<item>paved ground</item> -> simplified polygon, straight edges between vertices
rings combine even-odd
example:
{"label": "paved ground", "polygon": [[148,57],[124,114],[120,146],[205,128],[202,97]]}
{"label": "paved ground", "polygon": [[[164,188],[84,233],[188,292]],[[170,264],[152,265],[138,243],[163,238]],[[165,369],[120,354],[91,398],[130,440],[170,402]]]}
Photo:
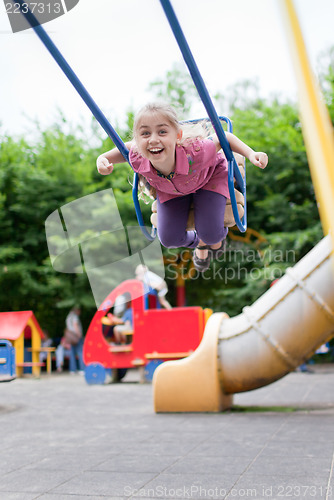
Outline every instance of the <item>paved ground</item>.
{"label": "paved ground", "polygon": [[266,388],[235,396],[236,411],[218,414],[153,414],[151,386],[137,384],[138,374],[131,370],[121,384],[88,387],[82,376],[57,375],[43,376],[39,379],[26,378],[0,384],[0,500],[100,500],[136,497],[150,499],[169,498],[218,499],[304,499],[323,500],[334,499],[333,454],[334,448],[334,365],[316,366],[314,374],[295,372]]}

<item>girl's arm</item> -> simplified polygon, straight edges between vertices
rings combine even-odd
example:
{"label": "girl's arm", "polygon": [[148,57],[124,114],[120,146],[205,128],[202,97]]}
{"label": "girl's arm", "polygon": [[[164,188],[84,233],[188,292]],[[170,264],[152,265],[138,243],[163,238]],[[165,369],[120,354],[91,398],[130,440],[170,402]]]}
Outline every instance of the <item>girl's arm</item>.
{"label": "girl's arm", "polygon": [[[267,166],[268,161],[268,157],[266,153],[262,152],[256,152],[249,147],[249,146],[244,143],[237,137],[233,134],[228,132],[224,132],[228,141],[233,152],[239,153],[241,155],[245,157],[255,165],[263,169]],[[220,144],[217,136],[213,135],[212,137],[216,147],[217,153],[221,148]]]}
{"label": "girl's arm", "polygon": [[[110,174],[113,170],[114,164],[121,163],[125,161],[123,156],[116,147],[109,151],[102,154],[98,157],[96,162],[98,171],[101,175],[106,175]],[[129,150],[132,145],[132,141],[125,143],[125,145]]]}

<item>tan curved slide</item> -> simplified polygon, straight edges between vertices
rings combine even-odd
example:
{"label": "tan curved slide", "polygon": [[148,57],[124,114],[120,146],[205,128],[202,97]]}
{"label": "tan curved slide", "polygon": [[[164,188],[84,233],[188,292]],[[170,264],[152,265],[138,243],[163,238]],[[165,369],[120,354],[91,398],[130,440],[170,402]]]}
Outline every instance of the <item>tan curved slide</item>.
{"label": "tan curved slide", "polygon": [[258,388],[274,382],[296,368],[311,356],[319,346],[334,336],[334,283],[331,240],[328,235],[293,267],[288,269],[282,278],[250,307],[245,307],[241,314],[229,319],[225,313],[215,313],[209,318],[200,347],[186,359],[167,362],[158,367],[153,377],[154,404],[156,412],[216,412],[231,407],[233,399],[233,394]]}

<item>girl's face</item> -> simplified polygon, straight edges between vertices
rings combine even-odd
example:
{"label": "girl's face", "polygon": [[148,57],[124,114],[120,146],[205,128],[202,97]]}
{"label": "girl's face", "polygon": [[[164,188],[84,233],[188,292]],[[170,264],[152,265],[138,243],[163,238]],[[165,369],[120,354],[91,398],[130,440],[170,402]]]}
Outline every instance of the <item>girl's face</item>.
{"label": "girl's face", "polygon": [[169,173],[174,169],[175,163],[175,150],[177,142],[181,137],[182,132],[176,129],[162,113],[150,113],[143,116],[138,122],[136,134],[136,142],[139,152],[143,157],[147,158],[156,169],[164,173]]}

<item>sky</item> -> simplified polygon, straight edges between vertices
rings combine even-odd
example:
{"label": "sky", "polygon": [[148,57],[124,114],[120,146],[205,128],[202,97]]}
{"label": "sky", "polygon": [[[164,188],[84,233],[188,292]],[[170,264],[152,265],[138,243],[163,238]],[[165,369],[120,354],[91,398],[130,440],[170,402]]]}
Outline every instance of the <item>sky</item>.
{"label": "sky", "polygon": [[[72,10],[60,17],[43,25],[46,31],[113,126],[122,123],[129,107],[136,109],[155,97],[147,90],[150,83],[165,76],[175,63],[184,64],[181,54],[160,4],[159,0],[81,0]],[[297,89],[278,0],[171,0],[197,64],[210,94],[223,93],[236,82],[248,79],[257,81],[261,97],[279,95],[284,98],[296,100]],[[12,34],[3,1],[0,6],[0,132],[14,136],[32,133],[36,119],[42,128],[49,126],[57,119],[59,109],[73,124],[89,124],[91,113],[33,31],[29,30]],[[313,71],[317,72],[322,54],[334,45],[334,0],[294,0]],[[196,118],[206,116],[203,108],[197,110]],[[226,114],[224,109],[217,109],[218,114]]]}

